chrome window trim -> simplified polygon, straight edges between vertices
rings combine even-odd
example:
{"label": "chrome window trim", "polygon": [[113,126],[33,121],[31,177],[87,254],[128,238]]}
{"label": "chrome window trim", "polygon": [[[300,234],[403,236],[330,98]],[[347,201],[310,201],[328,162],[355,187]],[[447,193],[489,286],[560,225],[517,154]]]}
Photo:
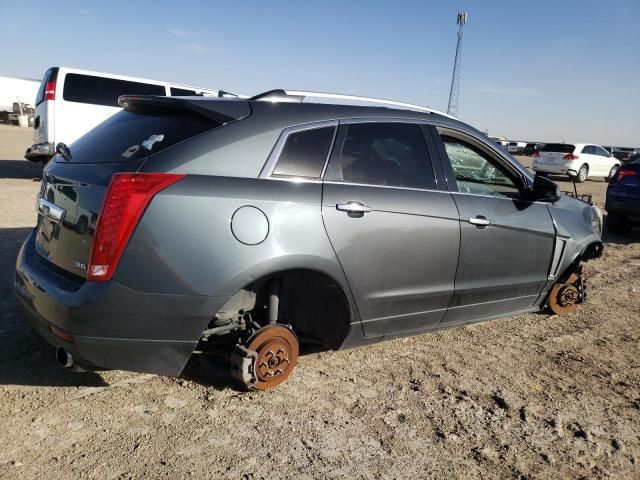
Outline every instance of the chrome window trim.
{"label": "chrome window trim", "polygon": [[345,125],[367,123],[397,123],[420,124],[430,124],[429,120],[422,118],[417,118],[395,117],[391,116],[389,117],[351,117],[339,120],[340,125]]}
{"label": "chrome window trim", "polygon": [[386,189],[401,190],[423,192],[440,193],[451,194],[452,192],[447,191],[443,190],[431,189],[425,189],[408,187],[392,186],[383,185],[367,184],[351,182],[330,181],[326,180],[322,183],[333,185],[341,185],[361,187],[380,188]]}
{"label": "chrome window trim", "polygon": [[545,202],[534,200],[524,199],[516,199],[509,197],[497,195],[490,195],[474,193],[463,192],[453,191],[449,191],[450,194],[455,195],[462,195],[478,197],[495,199],[506,200],[513,202],[515,201],[532,204],[548,205],[552,202]]}
{"label": "chrome window trim", "polygon": [[338,120],[329,120],[325,121],[311,122],[287,127],[282,130],[259,175],[258,178],[279,179],[283,179],[287,180],[289,177],[286,176],[272,176],[285,144],[289,136],[294,133],[328,127],[334,127],[333,137],[319,177],[318,178],[308,177],[291,177],[289,178],[314,180],[321,181],[323,175],[326,168],[336,135],[338,124]]}

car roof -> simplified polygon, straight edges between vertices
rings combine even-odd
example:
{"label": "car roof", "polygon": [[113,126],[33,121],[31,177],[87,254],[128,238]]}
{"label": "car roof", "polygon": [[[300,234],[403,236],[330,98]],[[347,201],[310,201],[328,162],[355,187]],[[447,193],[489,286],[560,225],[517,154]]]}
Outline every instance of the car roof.
{"label": "car roof", "polygon": [[133,110],[143,105],[154,105],[173,108],[194,110],[217,119],[216,114],[222,113],[224,117],[221,123],[251,116],[264,116],[271,126],[283,128],[308,123],[332,120],[341,120],[363,118],[373,119],[377,118],[407,120],[432,123],[437,125],[450,126],[479,133],[477,129],[454,118],[434,112],[423,112],[401,108],[394,108],[386,106],[347,105],[331,103],[253,101],[249,99],[210,97],[170,97],[135,95],[120,97],[119,103],[124,109]]}

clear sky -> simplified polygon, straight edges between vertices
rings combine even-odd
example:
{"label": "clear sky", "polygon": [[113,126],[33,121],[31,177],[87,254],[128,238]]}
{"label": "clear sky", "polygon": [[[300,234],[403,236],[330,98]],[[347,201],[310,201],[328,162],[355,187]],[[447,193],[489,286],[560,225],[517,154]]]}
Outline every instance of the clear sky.
{"label": "clear sky", "polygon": [[546,141],[580,141],[640,147],[640,0],[434,1],[219,1],[58,1],[0,0],[0,75],[39,78],[49,66],[62,65],[171,81],[250,94],[274,88],[304,89],[374,96],[422,104],[446,111],[456,42],[456,11],[465,10],[469,15],[463,43],[459,117],[480,129],[514,139]]}

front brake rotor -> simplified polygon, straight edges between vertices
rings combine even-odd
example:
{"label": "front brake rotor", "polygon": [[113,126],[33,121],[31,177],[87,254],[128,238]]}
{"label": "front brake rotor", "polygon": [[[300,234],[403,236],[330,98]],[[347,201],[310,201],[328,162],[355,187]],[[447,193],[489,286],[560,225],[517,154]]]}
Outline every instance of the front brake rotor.
{"label": "front brake rotor", "polygon": [[579,281],[579,276],[573,273],[566,282],[554,285],[549,297],[549,307],[554,314],[563,315],[573,313],[577,308],[578,304],[582,301],[581,294],[578,283]]}
{"label": "front brake rotor", "polygon": [[296,364],[299,352],[299,344],[296,336],[291,329],[281,325],[266,325],[250,337],[246,345],[247,350],[257,352],[253,364],[253,371],[256,381],[249,387],[259,390],[265,390],[273,388],[285,381],[291,374]]}

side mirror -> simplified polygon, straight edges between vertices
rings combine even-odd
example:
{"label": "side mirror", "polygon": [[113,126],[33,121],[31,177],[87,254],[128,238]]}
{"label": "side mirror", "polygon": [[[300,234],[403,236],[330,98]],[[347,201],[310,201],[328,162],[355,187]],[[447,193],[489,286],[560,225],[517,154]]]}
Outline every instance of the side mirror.
{"label": "side mirror", "polygon": [[545,202],[557,202],[560,198],[560,190],[557,184],[547,178],[539,176],[535,176],[531,191],[531,195],[534,200]]}

